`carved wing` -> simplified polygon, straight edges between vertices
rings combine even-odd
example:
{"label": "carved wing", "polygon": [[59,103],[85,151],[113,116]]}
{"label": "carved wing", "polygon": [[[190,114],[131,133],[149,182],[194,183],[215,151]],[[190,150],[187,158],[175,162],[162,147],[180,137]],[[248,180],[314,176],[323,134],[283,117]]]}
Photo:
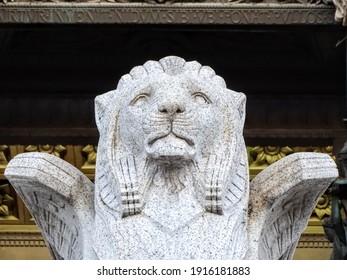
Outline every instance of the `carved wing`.
{"label": "carved wing", "polygon": [[15,157],[9,164],[5,171],[5,175],[13,186],[26,205],[40,228],[53,257],[56,259],[71,259],[94,258],[94,254],[91,245],[92,243],[90,239],[94,215],[94,185],[87,177],[74,167],[68,163],[52,155],[41,153],[24,153]]}
{"label": "carved wing", "polygon": [[316,153],[295,153],[275,163],[256,176],[251,183],[250,188],[249,221],[248,227],[250,247],[247,256],[248,259],[288,259],[292,258],[296,246],[301,234],[304,230],[307,224],[309,218],[318,200],[325,190],[338,175],[336,164],[328,155]]}

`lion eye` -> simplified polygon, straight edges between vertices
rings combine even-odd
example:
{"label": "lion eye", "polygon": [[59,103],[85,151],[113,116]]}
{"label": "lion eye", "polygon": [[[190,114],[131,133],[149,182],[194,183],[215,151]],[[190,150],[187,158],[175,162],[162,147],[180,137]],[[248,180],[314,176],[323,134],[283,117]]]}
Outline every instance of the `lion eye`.
{"label": "lion eye", "polygon": [[197,92],[192,95],[194,99],[195,99],[197,103],[202,104],[211,104],[211,101],[209,99],[204,93],[200,92]]}
{"label": "lion eye", "polygon": [[139,106],[140,105],[144,103],[149,98],[149,94],[147,93],[142,93],[138,95],[131,101],[130,105],[134,106],[135,105]]}

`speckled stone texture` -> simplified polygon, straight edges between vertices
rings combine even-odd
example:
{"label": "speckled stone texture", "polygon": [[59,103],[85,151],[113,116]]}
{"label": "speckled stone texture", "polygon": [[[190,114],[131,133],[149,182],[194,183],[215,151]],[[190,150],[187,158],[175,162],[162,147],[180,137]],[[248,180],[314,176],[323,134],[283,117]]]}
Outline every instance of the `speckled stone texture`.
{"label": "speckled stone texture", "polygon": [[245,95],[227,89],[224,80],[209,67],[171,56],[133,68],[130,73],[122,77],[116,89],[96,98],[96,120],[100,135],[98,151],[95,186],[79,171],[67,163],[52,156],[34,153],[20,155],[11,161],[5,173],[27,205],[41,228],[55,258],[70,259],[250,259],[286,259],[291,258],[297,242],[319,197],[337,176],[336,164],[326,154],[300,153],[289,156],[271,166],[255,178],[249,187],[247,155],[242,133],[245,116]]}

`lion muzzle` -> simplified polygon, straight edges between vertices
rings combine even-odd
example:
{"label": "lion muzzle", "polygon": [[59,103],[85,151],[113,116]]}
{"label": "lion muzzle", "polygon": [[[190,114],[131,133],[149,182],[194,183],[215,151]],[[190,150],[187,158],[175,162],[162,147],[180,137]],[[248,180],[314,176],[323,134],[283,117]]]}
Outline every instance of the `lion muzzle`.
{"label": "lion muzzle", "polygon": [[146,145],[146,150],[148,157],[153,159],[166,161],[170,162],[184,160],[192,160],[196,154],[196,150],[192,141],[191,140],[182,138],[177,136],[173,133],[169,133],[168,135],[154,139]]}

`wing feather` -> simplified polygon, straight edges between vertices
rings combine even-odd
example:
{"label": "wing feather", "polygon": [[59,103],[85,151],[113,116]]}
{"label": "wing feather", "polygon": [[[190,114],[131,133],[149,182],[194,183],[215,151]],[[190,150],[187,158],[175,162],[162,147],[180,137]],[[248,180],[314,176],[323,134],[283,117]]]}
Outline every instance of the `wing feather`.
{"label": "wing feather", "polygon": [[77,169],[68,163],[52,155],[41,153],[24,153],[17,156],[11,161],[5,171],[5,175],[13,186],[26,205],[40,228],[54,259],[73,259],[92,258],[94,255],[91,246],[90,236],[94,217],[94,185],[86,176]]}
{"label": "wing feather", "polygon": [[336,164],[328,155],[316,153],[295,153],[275,163],[256,176],[251,183],[250,188],[249,220],[248,227],[250,245],[247,259],[290,259],[293,255],[296,246],[301,234],[304,230],[315,206],[319,198],[330,184],[338,175]]}

